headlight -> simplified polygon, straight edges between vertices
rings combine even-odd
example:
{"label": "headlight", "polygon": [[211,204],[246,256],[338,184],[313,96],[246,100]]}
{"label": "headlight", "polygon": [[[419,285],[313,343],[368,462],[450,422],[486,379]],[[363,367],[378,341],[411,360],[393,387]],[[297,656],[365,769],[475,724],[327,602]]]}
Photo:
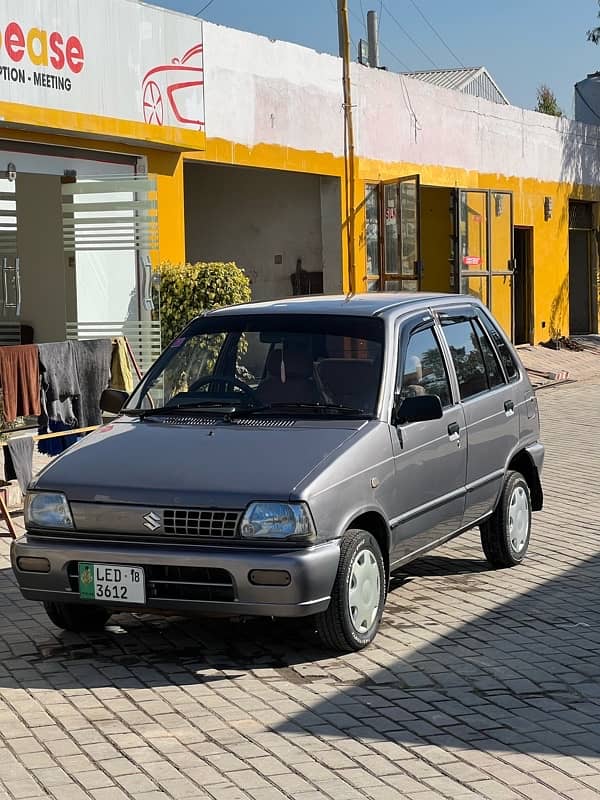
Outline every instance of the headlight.
{"label": "headlight", "polygon": [[39,492],[27,492],[25,500],[24,514],[26,526],[30,525],[42,528],[74,529],[70,508],[66,496],[61,493]]}
{"label": "headlight", "polygon": [[249,506],[242,520],[241,527],[241,536],[250,539],[265,539],[298,540],[306,541],[315,539],[315,528],[309,511],[305,504],[294,504],[271,502],[256,502]]}

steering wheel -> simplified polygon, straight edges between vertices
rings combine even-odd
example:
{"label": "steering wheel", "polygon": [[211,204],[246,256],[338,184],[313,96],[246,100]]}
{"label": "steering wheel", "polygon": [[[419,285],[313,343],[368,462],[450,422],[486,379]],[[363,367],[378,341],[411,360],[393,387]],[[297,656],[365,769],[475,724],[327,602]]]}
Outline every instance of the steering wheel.
{"label": "steering wheel", "polygon": [[254,403],[259,404],[259,400],[255,391],[241,380],[233,376],[211,376],[209,377],[201,378],[196,381],[189,387],[189,391],[195,391],[203,386],[215,383],[223,385],[232,385],[238,388]]}

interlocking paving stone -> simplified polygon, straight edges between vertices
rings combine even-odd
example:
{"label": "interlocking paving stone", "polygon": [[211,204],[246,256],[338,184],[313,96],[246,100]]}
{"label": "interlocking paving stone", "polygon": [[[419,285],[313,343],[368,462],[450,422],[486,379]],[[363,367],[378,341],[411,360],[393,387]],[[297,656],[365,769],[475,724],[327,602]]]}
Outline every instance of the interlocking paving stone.
{"label": "interlocking paving stone", "polygon": [[600,379],[543,390],[538,396],[547,451],[544,512],[535,515],[530,553],[519,569],[492,571],[483,559],[476,530],[408,566],[393,578],[380,636],[365,652],[339,657],[324,651],[309,631],[293,621],[235,623],[121,614],[114,617],[106,631],[86,636],[62,633],[51,624],[40,605],[22,599],[10,569],[8,540],[0,538],[0,800],[41,797],[63,800],[165,800],[188,797],[200,800],[346,800],[513,798],[584,800],[600,796],[600,504]]}

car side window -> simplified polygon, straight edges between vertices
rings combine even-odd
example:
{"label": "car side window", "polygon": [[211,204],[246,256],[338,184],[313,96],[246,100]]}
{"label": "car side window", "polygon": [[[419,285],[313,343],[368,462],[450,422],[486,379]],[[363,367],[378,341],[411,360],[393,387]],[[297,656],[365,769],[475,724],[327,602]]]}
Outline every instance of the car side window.
{"label": "car side window", "polygon": [[519,370],[517,365],[505,342],[504,338],[491,320],[485,315],[481,313],[480,318],[498,352],[509,381],[511,382],[517,379],[519,375]]}
{"label": "car side window", "polygon": [[505,384],[505,380],[502,371],[497,355],[478,320],[473,320],[472,323],[477,335],[484,360],[488,379],[489,388],[492,389]]}
{"label": "car side window", "polygon": [[441,349],[432,328],[427,328],[416,332],[411,335],[402,365],[402,373],[399,382],[401,399],[422,395],[431,395],[438,396],[443,407],[451,405],[451,396],[449,380]]}
{"label": "car side window", "polygon": [[459,385],[461,399],[464,400],[488,390],[488,381],[486,368],[479,340],[471,321],[462,319],[443,323],[444,334],[449,346]]}

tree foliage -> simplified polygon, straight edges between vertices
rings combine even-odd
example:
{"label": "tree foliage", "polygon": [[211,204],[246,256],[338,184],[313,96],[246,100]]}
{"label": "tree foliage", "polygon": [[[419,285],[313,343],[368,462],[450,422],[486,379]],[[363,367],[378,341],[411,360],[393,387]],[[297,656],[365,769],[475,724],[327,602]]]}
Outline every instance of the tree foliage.
{"label": "tree foliage", "polygon": [[[596,27],[587,31],[587,39],[595,44],[597,44],[600,40],[600,27]],[[600,7],[600,0],[598,0],[598,4]],[[598,13],[598,17],[600,17],[600,10]]]}
{"label": "tree foliage", "polygon": [[542,113],[558,117],[563,117],[563,112],[559,106],[555,94],[547,85],[543,84],[537,88],[537,100],[536,111]]}
{"label": "tree foliage", "polygon": [[244,271],[232,262],[199,262],[192,264],[173,264],[169,262],[162,262],[156,269],[160,277],[160,288],[155,290],[155,305],[160,308],[162,341],[164,346],[171,341],[185,326],[194,317],[207,310],[251,301],[250,281]]}

